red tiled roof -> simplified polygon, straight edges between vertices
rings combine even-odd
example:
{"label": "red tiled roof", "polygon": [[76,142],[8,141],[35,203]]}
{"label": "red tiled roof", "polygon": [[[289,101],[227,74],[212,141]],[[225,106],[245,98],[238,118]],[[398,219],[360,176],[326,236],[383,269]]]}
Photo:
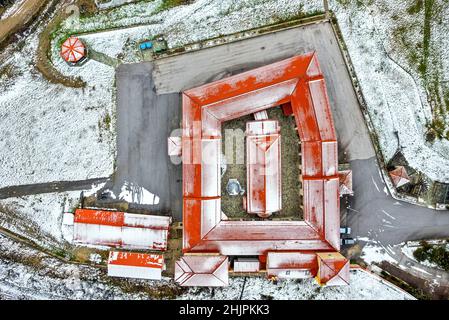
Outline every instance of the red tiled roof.
{"label": "red tiled roof", "polygon": [[394,170],[390,171],[389,174],[392,180],[395,187],[399,187],[404,185],[409,182],[410,182],[410,179],[405,168],[402,166],[397,166]]}
{"label": "red tiled roof", "polygon": [[67,38],[67,39],[62,45],[60,55],[61,53],[62,58],[68,62],[72,62],[75,63],[82,59],[85,56],[86,52],[84,44],[79,40],[79,38],[71,36],[72,37]]}
{"label": "red tiled roof", "polygon": [[74,243],[83,243],[131,248],[161,250],[166,250],[168,233],[171,221],[171,217],[136,214],[114,211],[87,209],[76,209],[74,219]]}
{"label": "red tiled roof", "polygon": [[[183,114],[182,156],[183,160],[183,252],[218,252],[224,255],[264,255],[270,251],[281,250],[301,251],[306,250],[313,252],[339,250],[340,245],[339,232],[340,221],[339,208],[339,178],[337,168],[337,141],[324,81],[315,52],[288,59],[185,91],[182,96]],[[304,195],[304,221],[228,221],[221,213],[221,184],[220,180],[221,144],[221,124],[220,123],[290,102],[301,142],[302,166],[302,180]]]}
{"label": "red tiled roof", "polygon": [[277,121],[271,120],[266,120],[262,121],[255,121],[247,122],[246,136],[247,142],[247,161],[247,212],[257,214],[262,217],[266,217],[273,213],[281,210],[281,143],[280,128]]}
{"label": "red tiled roof", "polygon": [[349,284],[349,273],[350,265],[349,261],[345,258],[339,253],[333,252],[328,253],[317,253],[318,261],[318,269],[317,280],[320,284],[329,286],[344,285]]}
{"label": "red tiled roof", "polygon": [[124,252],[112,251],[109,253],[108,266],[108,275],[118,277],[137,278],[146,279],[161,280],[161,273],[164,266],[164,259],[162,255],[156,254],[150,254],[130,252]]}
{"label": "red tiled roof", "polygon": [[190,255],[188,256],[184,256],[176,262],[175,269],[175,281],[182,286],[206,286],[211,287],[228,286],[228,259],[226,256],[214,255]]}

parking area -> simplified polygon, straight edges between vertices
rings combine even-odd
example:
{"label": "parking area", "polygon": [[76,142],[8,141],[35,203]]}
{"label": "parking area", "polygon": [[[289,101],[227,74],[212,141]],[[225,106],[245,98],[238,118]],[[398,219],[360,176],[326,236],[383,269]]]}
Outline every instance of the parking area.
{"label": "parking area", "polygon": [[118,195],[125,182],[134,184],[145,189],[159,197],[159,203],[154,205],[146,205],[145,208],[153,213],[171,215],[175,220],[180,221],[182,217],[182,166],[171,162],[167,152],[167,138],[173,130],[180,128],[181,107],[179,93],[156,95],[152,77],[152,65],[148,63],[141,63],[137,64],[125,64],[118,67],[116,72],[117,90],[117,147],[116,170],[113,180],[112,190]]}

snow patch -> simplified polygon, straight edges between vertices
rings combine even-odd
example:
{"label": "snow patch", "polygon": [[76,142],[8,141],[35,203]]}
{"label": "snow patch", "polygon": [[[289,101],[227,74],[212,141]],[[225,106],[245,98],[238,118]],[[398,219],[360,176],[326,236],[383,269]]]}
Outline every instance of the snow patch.
{"label": "snow patch", "polygon": [[121,192],[118,198],[127,202],[131,203],[135,203],[145,205],[157,205],[160,200],[158,196],[150,192],[144,188],[128,182],[125,182],[121,188]]}

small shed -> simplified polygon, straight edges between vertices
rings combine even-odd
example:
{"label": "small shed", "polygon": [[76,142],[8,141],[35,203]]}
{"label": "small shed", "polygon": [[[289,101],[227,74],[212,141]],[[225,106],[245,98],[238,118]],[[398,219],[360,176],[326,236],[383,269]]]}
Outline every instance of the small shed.
{"label": "small shed", "polygon": [[259,272],[260,270],[260,262],[258,258],[237,258],[234,262],[234,269],[233,267],[234,272],[243,272],[241,273],[248,272]]}
{"label": "small shed", "polygon": [[339,190],[340,196],[343,195],[352,195],[354,194],[353,190],[352,177],[352,170],[344,170],[338,172],[339,176]]}
{"label": "small shed", "polygon": [[171,217],[137,214],[122,212],[91,209],[76,209],[74,220],[74,243],[101,245],[137,249],[166,250]]}
{"label": "small shed", "polygon": [[60,53],[62,58],[68,63],[71,64],[76,64],[80,62],[86,58],[87,51],[85,46],[78,37],[71,36],[62,44]]}
{"label": "small shed", "polygon": [[164,259],[163,255],[157,254],[151,254],[131,252],[110,251],[108,262],[108,276],[116,277],[135,278],[141,279],[162,280],[162,272],[164,269]]}
{"label": "small shed", "polygon": [[170,136],[172,137],[168,137],[168,155],[171,156],[181,156],[182,152],[182,141],[181,137],[175,136]]}
{"label": "small shed", "polygon": [[175,269],[175,281],[182,286],[195,286],[218,287],[228,286],[229,264],[227,256],[217,255],[205,255],[186,255],[176,262]]}
{"label": "small shed", "polygon": [[394,170],[390,171],[389,174],[395,187],[398,188],[410,182],[410,179],[404,166],[396,166]]}

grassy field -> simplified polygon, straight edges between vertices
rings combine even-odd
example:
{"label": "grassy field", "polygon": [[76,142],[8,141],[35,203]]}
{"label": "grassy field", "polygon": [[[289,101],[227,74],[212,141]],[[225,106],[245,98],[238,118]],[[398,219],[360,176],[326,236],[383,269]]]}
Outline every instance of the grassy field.
{"label": "grassy field", "polygon": [[443,35],[448,26],[444,26],[443,17],[449,2],[442,0],[414,0],[408,2],[406,12],[393,12],[389,13],[396,24],[392,29],[393,42],[400,55],[402,55],[406,58],[407,66],[404,66],[418,77],[427,94],[427,100],[431,107],[433,116],[433,120],[427,123],[427,139],[430,143],[436,139],[445,139],[449,140],[449,88],[448,83],[443,80],[446,76],[442,63],[444,58],[446,48],[442,46],[439,40]]}

